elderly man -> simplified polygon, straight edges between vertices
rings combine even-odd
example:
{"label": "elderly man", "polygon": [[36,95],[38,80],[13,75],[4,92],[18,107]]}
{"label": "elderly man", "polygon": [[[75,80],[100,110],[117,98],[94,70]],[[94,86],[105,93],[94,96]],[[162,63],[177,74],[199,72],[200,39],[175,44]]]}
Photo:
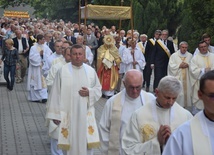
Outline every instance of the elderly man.
{"label": "elderly man", "polygon": [[17,37],[13,38],[14,46],[18,51],[19,57],[19,65],[20,65],[18,69],[17,70],[17,78],[16,83],[20,83],[24,81],[23,80],[25,76],[27,68],[27,61],[26,56],[29,49],[29,45],[27,39],[23,37],[22,36],[22,32],[20,30],[16,30],[15,32],[16,36]]}
{"label": "elderly man", "polygon": [[111,155],[115,154],[120,155],[124,155],[124,152],[122,150],[121,141],[123,133],[125,129],[127,123],[131,116],[131,115],[135,110],[144,105],[150,100],[155,99],[154,95],[151,94],[146,92],[141,89],[142,85],[143,77],[141,72],[135,69],[132,69],[127,72],[126,73],[124,79],[124,84],[125,88],[121,92],[109,99],[105,105],[100,121],[100,126],[99,126],[101,141],[101,151],[106,155],[111,154]]}
{"label": "elderly man", "polygon": [[213,98],[214,88],[214,71],[210,71],[202,76],[200,80],[200,86],[198,92],[198,96],[203,102],[204,106],[204,110],[195,115],[194,118],[184,124],[178,128],[177,129],[170,137],[166,145],[163,154],[164,155],[213,155],[214,153],[214,102]]}
{"label": "elderly man", "polygon": [[214,54],[209,52],[207,43],[204,41],[200,41],[198,44],[198,48],[200,52],[193,57],[190,63],[190,75],[192,95],[191,94],[193,105],[193,109],[192,113],[195,114],[204,108],[202,102],[198,97],[199,81],[202,75],[209,71],[214,69],[214,61],[213,63],[214,58]]}
{"label": "elderly man", "polygon": [[138,155],[144,154],[161,155],[163,148],[171,134],[171,132],[175,130],[178,126],[190,119],[192,116],[190,112],[186,110],[177,103],[175,101],[182,88],[181,82],[174,77],[168,76],[162,78],[159,84],[157,89],[155,90],[157,98],[152,100],[147,101],[146,105],[145,105],[134,112],[129,121],[123,136],[122,143],[122,147],[126,154],[131,155],[136,154],[134,155],[140,154]]}
{"label": "elderly man", "polygon": [[85,56],[84,48],[80,45],[73,45],[71,49],[71,63],[67,63],[58,71],[51,90],[49,101],[49,106],[47,110],[46,118],[52,120],[57,125],[59,125],[58,148],[66,150],[68,155],[85,155],[92,152],[92,148],[100,146],[99,136],[96,124],[95,116],[94,111],[94,103],[100,99],[101,95],[101,86],[99,80],[95,71],[92,67],[83,63]]}
{"label": "elderly man", "polygon": [[188,47],[188,43],[184,41],[182,41],[179,45],[179,49],[176,53],[172,54],[169,60],[168,69],[168,75],[174,76],[175,77],[182,82],[183,90],[178,97],[176,101],[183,107],[185,108],[189,108],[192,106],[191,99],[191,88],[189,70],[189,66],[192,56],[192,54],[187,51]]}
{"label": "elderly man", "polygon": [[154,81],[153,90],[155,91],[156,87],[157,89],[158,84],[161,79],[162,78],[167,75],[167,69],[170,56],[176,51],[174,51],[173,42],[167,40],[168,36],[168,30],[162,30],[161,35],[161,41],[160,39],[156,40],[155,47],[152,53],[151,60],[151,65],[153,69],[154,67]]}

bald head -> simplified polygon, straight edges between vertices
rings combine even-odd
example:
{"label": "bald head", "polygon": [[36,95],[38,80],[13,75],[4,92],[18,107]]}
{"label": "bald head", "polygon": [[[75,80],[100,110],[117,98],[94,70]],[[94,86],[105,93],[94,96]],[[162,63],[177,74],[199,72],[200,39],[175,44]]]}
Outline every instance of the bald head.
{"label": "bald head", "polygon": [[124,77],[124,81],[123,82],[126,89],[127,95],[132,98],[137,98],[140,94],[142,87],[143,81],[143,77],[142,72],[139,71],[135,69],[132,69],[127,72],[126,73]]}

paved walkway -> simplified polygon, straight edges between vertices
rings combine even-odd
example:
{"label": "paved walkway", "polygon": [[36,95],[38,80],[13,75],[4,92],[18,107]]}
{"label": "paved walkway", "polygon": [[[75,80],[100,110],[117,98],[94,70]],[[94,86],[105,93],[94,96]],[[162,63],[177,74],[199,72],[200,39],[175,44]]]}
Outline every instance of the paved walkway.
{"label": "paved walkway", "polygon": [[[45,104],[39,103],[29,102],[27,99],[26,83],[16,84],[13,91],[8,91],[5,85],[4,86],[1,82],[0,87],[0,155],[50,155],[50,146],[49,139],[47,135],[47,129],[45,126],[45,115],[46,111],[45,108]],[[99,122],[101,115],[106,99],[101,98],[95,106],[96,110],[96,118],[97,122]],[[94,155],[100,155],[99,150],[95,150]]]}
{"label": "paved walkway", "polygon": [[[0,83],[0,155],[50,155],[50,145],[49,138],[47,134],[47,127],[45,127],[45,112],[46,114],[45,106],[47,105],[41,103],[29,102],[27,99],[26,83],[15,84],[13,91],[8,91],[5,84]],[[105,105],[106,99],[102,98],[95,104],[95,115],[97,122],[99,122],[104,105]],[[98,149],[94,151],[94,155],[100,155],[100,151]],[[150,89],[152,91],[152,84]]]}

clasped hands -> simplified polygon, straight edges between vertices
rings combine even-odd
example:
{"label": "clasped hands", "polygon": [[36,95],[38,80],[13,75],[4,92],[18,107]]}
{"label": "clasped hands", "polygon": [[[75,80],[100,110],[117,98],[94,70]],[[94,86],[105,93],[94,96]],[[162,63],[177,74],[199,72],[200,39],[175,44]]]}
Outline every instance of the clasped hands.
{"label": "clasped hands", "polygon": [[189,66],[187,63],[183,62],[182,62],[179,67],[180,68],[188,68]]}
{"label": "clasped hands", "polygon": [[81,88],[83,89],[79,90],[79,94],[80,96],[85,97],[89,96],[89,92],[88,88],[84,87]]}
{"label": "clasped hands", "polygon": [[166,144],[167,141],[171,134],[171,130],[169,126],[167,125],[161,125],[158,132],[158,140],[161,147]]}

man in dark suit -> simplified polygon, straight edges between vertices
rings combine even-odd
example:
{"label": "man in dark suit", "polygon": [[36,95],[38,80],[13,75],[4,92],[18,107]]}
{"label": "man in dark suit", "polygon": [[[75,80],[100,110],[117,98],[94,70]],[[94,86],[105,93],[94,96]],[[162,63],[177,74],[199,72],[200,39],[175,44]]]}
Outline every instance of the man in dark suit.
{"label": "man in dark suit", "polygon": [[72,35],[71,29],[70,31],[69,29],[65,31],[66,36],[64,38],[68,41],[73,42],[71,43],[76,44],[76,38],[73,36]]}
{"label": "man in dark suit", "polygon": [[91,35],[92,31],[91,28],[87,28],[87,31],[86,44],[91,50],[94,56],[94,63],[92,63],[92,66],[96,66],[96,64],[95,51],[98,47],[98,43],[97,40],[95,36]]}
{"label": "man in dark suit", "polygon": [[153,46],[154,40],[153,42],[149,39],[148,41],[147,38],[148,38],[146,34],[142,34],[141,36],[140,34],[140,42],[138,42],[138,46],[141,50],[144,55],[146,63],[146,65],[143,71],[143,79],[144,77],[143,88],[146,84],[146,89],[147,93],[149,91],[150,83],[151,75],[152,71],[151,66],[151,57],[154,46],[154,44]]}
{"label": "man in dark suit", "polygon": [[167,70],[169,59],[170,56],[175,52],[174,49],[173,42],[167,40],[168,36],[168,30],[162,30],[161,35],[161,39],[157,39],[155,43],[155,47],[152,53],[151,66],[153,69],[154,67],[154,82],[153,89],[155,90],[157,87],[161,78],[162,78],[167,75]]}
{"label": "man in dark suit", "polygon": [[19,57],[19,67],[17,69],[17,78],[16,83],[20,83],[23,82],[23,79],[26,73],[27,65],[27,60],[25,56],[25,55],[28,51],[29,50],[29,46],[28,42],[26,38],[22,37],[22,32],[20,30],[16,30],[15,32],[16,36],[17,37],[13,38],[14,46],[18,51]]}
{"label": "man in dark suit", "polygon": [[54,42],[52,38],[54,37],[52,36],[51,32],[48,32],[44,34],[45,43],[43,44],[45,44],[50,48],[52,52],[55,52],[54,46]]}

